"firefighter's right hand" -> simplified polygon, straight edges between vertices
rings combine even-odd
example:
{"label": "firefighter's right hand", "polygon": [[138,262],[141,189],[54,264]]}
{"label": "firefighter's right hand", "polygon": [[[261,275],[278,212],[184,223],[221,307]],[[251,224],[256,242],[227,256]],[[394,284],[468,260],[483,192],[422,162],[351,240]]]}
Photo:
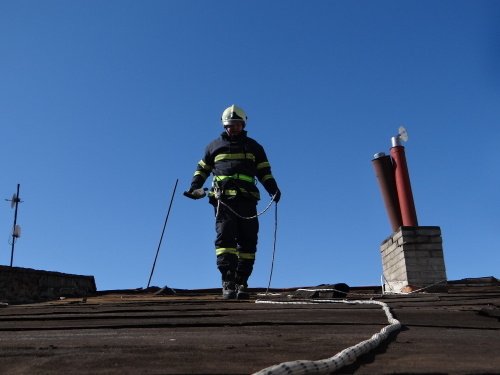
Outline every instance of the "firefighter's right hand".
{"label": "firefighter's right hand", "polygon": [[188,189],[190,190],[183,192],[184,196],[188,197],[188,198],[196,200],[199,199],[204,198],[206,195],[207,188],[201,188],[197,189]]}

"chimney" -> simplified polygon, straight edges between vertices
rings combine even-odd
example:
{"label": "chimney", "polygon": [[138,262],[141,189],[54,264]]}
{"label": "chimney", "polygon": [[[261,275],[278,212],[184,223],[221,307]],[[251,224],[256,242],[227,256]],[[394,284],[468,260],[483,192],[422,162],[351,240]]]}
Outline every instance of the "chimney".
{"label": "chimney", "polygon": [[384,291],[391,293],[404,293],[422,289],[429,291],[441,291],[445,289],[447,280],[444,261],[441,232],[440,226],[418,226],[417,218],[406,160],[405,149],[400,143],[408,141],[408,134],[404,128],[400,126],[398,136],[391,138],[392,146],[390,153],[390,163],[393,167],[391,172],[387,172],[389,163],[384,153],[377,153],[372,161],[389,217],[393,232],[391,236],[382,242],[380,249],[382,258]]}
{"label": "chimney", "polygon": [[439,226],[402,226],[398,231],[394,233],[381,244],[380,249],[382,258],[384,291],[391,293],[409,292],[425,288],[429,291],[442,291],[447,279],[446,274],[442,243],[441,230]]}

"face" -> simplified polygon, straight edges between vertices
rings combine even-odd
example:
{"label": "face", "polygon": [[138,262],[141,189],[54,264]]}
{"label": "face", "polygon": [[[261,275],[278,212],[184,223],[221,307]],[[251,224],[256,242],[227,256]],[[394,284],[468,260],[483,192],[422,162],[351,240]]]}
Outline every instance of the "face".
{"label": "face", "polygon": [[230,137],[240,135],[243,129],[243,122],[237,121],[236,123],[236,121],[224,126],[226,132]]}

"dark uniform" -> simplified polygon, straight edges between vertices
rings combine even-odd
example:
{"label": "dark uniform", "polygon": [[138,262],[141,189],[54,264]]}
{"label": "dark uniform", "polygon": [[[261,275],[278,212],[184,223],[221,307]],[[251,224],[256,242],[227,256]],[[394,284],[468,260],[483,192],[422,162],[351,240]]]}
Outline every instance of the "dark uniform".
{"label": "dark uniform", "polygon": [[[280,194],[277,184],[271,172],[271,167],[263,147],[253,139],[247,136],[247,132],[243,130],[239,135],[230,137],[225,131],[207,146],[203,157],[198,164],[196,171],[192,180],[190,191],[201,188],[210,174],[214,175],[212,188],[209,193],[209,201],[214,207],[216,214],[216,234],[215,246],[217,258],[217,266],[221,273],[223,282],[232,282],[246,287],[248,278],[252,273],[257,245],[259,225],[257,215],[257,203],[260,198],[260,194],[256,185],[257,179],[270,195]],[[245,219],[241,217],[255,217],[251,219]]]}

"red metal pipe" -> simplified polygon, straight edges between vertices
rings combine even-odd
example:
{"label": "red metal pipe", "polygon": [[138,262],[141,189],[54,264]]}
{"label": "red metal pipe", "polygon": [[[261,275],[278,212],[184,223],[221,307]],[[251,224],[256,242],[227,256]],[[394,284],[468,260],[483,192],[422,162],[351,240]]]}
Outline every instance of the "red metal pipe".
{"label": "red metal pipe", "polygon": [[413,196],[410,181],[404,148],[402,145],[396,145],[390,149],[390,153],[393,160],[394,173],[399,204],[402,218],[403,226],[418,226],[417,218]]}
{"label": "red metal pipe", "polygon": [[372,162],[385,205],[385,206],[393,232],[396,232],[403,225],[396,187],[392,162],[390,156],[382,154],[376,154]]}

